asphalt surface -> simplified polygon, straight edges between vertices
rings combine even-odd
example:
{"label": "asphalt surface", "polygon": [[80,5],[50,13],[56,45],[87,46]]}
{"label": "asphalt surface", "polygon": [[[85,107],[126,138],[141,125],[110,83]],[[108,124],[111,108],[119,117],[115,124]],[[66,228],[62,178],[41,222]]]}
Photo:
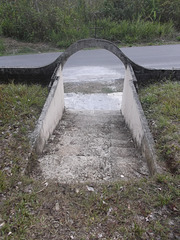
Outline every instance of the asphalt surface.
{"label": "asphalt surface", "polygon": [[[144,47],[134,47],[120,48],[129,58],[137,63],[147,67],[160,68],[180,68],[180,43],[175,45],[148,46]],[[68,62],[67,62],[65,67],[90,66],[113,66],[114,68],[121,63],[119,59],[111,53],[107,51],[102,49],[96,50],[83,50],[78,52],[69,58]],[[24,55],[6,56],[0,57],[0,67],[38,67],[43,66],[50,63],[56,59],[61,53],[58,52],[54,53],[48,53],[36,54]]]}
{"label": "asphalt surface", "polygon": [[[109,81],[109,79],[115,79],[124,78],[124,66],[120,60],[114,55],[110,52],[106,50],[102,49],[95,49],[93,50],[82,50],[76,53],[69,58],[64,67],[63,72],[64,81],[73,82],[80,82],[88,80],[89,81],[97,81],[95,80]],[[175,45],[148,46],[144,47],[132,47],[120,48],[130,59],[136,63],[145,67],[151,68],[164,69],[173,69],[171,68],[180,69],[180,44]],[[55,60],[62,52],[57,52],[53,53],[48,53],[36,54],[24,55],[6,56],[0,57],[0,67],[8,67],[6,68],[15,67],[40,67],[49,64]]]}

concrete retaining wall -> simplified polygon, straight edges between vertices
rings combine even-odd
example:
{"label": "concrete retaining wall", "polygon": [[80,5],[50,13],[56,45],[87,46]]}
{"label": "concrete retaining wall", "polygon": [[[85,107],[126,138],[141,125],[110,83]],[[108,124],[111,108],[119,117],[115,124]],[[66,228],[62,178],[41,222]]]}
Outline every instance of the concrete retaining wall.
{"label": "concrete retaining wall", "polygon": [[142,67],[141,69],[138,69],[137,66],[133,66],[132,64],[132,67],[136,76],[138,83],[138,85],[143,85],[145,86],[149,84],[150,83],[156,82],[160,81],[164,79],[169,79],[177,81],[180,81],[180,69],[171,69],[173,70],[167,69],[147,69]]}
{"label": "concrete retaining wall", "polygon": [[44,105],[43,109],[31,138],[32,146],[33,148],[33,152],[38,153],[36,154],[42,153],[45,144],[49,137],[53,132],[61,118],[64,110],[64,89],[62,75],[62,73],[61,64],[54,75],[54,79],[53,84],[50,91],[47,99]]}
{"label": "concrete retaining wall", "polygon": [[126,69],[125,76],[123,93],[122,106],[122,113],[124,117],[126,123],[130,129],[132,133],[133,138],[138,147],[141,151],[143,156],[146,161],[151,175],[155,174],[159,170],[156,163],[157,157],[155,152],[154,141],[149,129],[147,121],[145,116],[134,84],[138,81],[137,80],[131,65],[128,65]]}

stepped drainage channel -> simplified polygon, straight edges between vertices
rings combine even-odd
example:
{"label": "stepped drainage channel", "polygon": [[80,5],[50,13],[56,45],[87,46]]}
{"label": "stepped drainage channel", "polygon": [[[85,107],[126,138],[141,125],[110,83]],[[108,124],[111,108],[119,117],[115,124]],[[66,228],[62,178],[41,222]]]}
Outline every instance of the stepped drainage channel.
{"label": "stepped drainage channel", "polygon": [[131,134],[126,126],[120,110],[122,97],[123,79],[115,79],[102,82],[95,81],[91,82],[85,81],[81,82],[65,82],[65,111],[63,117],[47,144],[42,154],[38,160],[38,163],[34,170],[34,174],[40,173],[46,179],[55,179],[62,183],[98,182],[110,182],[122,179],[126,180],[134,178],[138,178],[148,176],[148,169],[146,164],[140,153],[136,148],[132,139]]}

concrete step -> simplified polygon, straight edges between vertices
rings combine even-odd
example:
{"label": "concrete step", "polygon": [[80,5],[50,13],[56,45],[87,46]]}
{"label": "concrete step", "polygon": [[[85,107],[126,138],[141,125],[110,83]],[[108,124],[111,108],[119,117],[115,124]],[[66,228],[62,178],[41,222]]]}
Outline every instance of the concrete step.
{"label": "concrete step", "polygon": [[58,181],[63,183],[80,182],[91,182],[116,181],[120,179],[129,180],[127,179],[137,178],[148,175],[148,170],[145,162],[135,147],[130,133],[125,124],[120,111],[114,110],[105,111],[101,110],[71,110],[67,109],[64,114],[63,118],[59,124],[46,146],[43,154],[39,160],[39,168],[41,169],[43,176],[47,179],[58,179]]}
{"label": "concrete step", "polygon": [[114,79],[116,80],[102,81],[88,81],[78,82],[64,82],[64,89],[65,93],[71,93],[73,92],[77,94],[78,93],[88,94],[97,93],[108,93],[117,92],[121,92],[123,91],[123,87],[124,79]]}

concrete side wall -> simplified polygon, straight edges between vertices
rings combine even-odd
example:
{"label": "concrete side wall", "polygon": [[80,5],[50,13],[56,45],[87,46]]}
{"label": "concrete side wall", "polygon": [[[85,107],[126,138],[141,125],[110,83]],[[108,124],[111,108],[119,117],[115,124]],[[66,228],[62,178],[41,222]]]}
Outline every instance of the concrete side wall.
{"label": "concrete side wall", "polygon": [[37,124],[35,129],[32,135],[32,141],[33,151],[38,154],[42,152],[45,144],[49,137],[52,133],[56,127],[62,116],[64,109],[64,88],[63,83],[61,65],[57,70],[55,75],[55,79],[52,86],[47,99],[45,103]]}
{"label": "concrete side wall", "polygon": [[169,79],[177,81],[180,81],[180,69],[174,69],[170,70],[166,69],[144,69],[146,68],[137,69],[137,67],[132,65],[132,67],[136,76],[138,83],[138,85],[144,85],[144,86],[150,83],[155,82],[161,81],[163,79]]}
{"label": "concrete side wall", "polygon": [[124,84],[123,94],[122,105],[122,113],[125,119],[125,121],[132,133],[133,138],[136,143],[138,147],[141,151],[144,158],[147,162],[148,167],[151,175],[155,174],[158,170],[156,162],[157,157],[155,152],[154,141],[149,129],[146,118],[145,116],[137,93],[134,84],[137,81],[132,68],[129,64],[126,69]]}

